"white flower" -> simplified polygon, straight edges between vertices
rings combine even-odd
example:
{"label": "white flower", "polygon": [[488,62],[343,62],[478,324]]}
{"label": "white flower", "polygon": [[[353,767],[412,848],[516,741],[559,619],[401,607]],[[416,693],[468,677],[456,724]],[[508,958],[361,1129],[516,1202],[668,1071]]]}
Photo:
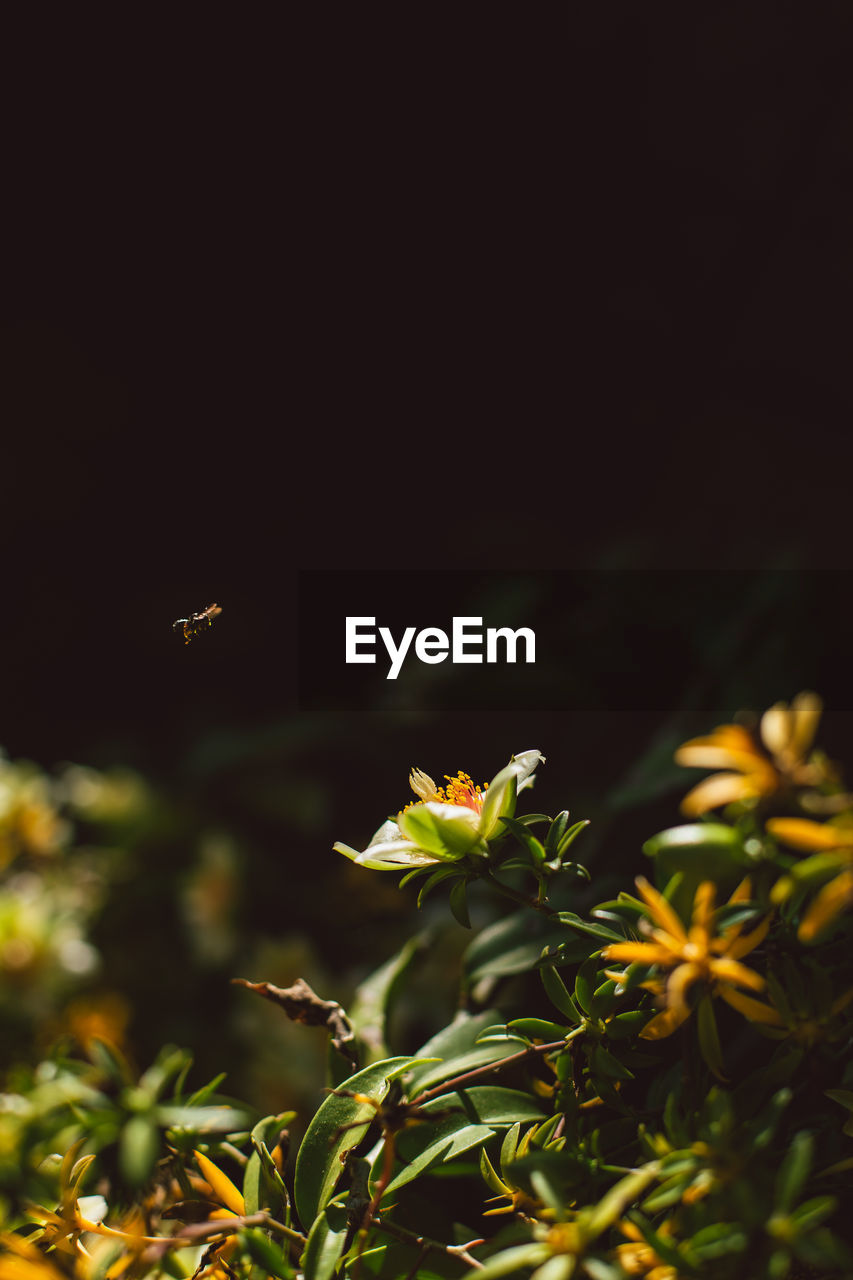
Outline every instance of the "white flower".
{"label": "white flower", "polygon": [[398,813],[396,820],[388,820],[378,829],[365,849],[361,851],[339,842],[333,848],[358,864],[377,870],[405,870],[436,863],[456,861],[501,832],[500,818],[513,816],[518,792],[532,783],[532,774],[543,757],[537,749],[517,753],[486,787],[475,786],[468,775],[460,772],[453,778],[446,776],[446,787],[438,787],[428,775],[419,770],[412,770],[409,783],[419,799]]}

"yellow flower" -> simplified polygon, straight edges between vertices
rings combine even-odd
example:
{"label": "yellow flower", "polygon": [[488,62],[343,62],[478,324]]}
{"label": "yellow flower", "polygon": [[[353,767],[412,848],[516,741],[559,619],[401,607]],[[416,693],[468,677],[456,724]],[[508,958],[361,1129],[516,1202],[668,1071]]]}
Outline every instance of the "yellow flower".
{"label": "yellow flower", "polygon": [[[700,983],[708,994],[720,997],[750,1020],[777,1024],[782,1021],[776,1010],[744,993],[740,988],[760,993],[766,985],[763,977],[739,961],[756,948],[766,936],[770,923],[769,915],[749,933],[743,935],[739,923],[725,928],[715,937],[713,921],[716,886],[710,881],[701,882],[695,893],[690,928],[686,928],[668,901],[647,881],[641,877],[635,881],[654,924],[648,930],[651,941],[613,944],[601,951],[604,959],[651,965],[669,972],[665,981],[654,979],[647,985],[661,997],[665,1008],[648,1022],[640,1034],[643,1038],[656,1039],[668,1036],[690,1016],[691,1008],[686,997],[692,986]],[[748,878],[732,894],[728,905],[749,899],[750,886]],[[617,972],[606,975],[619,982],[623,975]]]}
{"label": "yellow flower", "polygon": [[54,1266],[34,1244],[16,1233],[10,1231],[0,1234],[0,1280],[65,1280],[65,1272]]}
{"label": "yellow flower", "polygon": [[[92,1257],[80,1237],[96,1236],[119,1243],[130,1252],[128,1266],[149,1244],[160,1245],[165,1239],[143,1235],[144,1221],[139,1211],[131,1210],[118,1228],[107,1226],[102,1220],[109,1208],[101,1195],[83,1196],[79,1194],[87,1170],[95,1158],[94,1153],[77,1158],[85,1140],[80,1139],[65,1153],[60,1169],[60,1202],[55,1211],[39,1205],[28,1205],[28,1212],[33,1220],[41,1224],[43,1241],[59,1254],[68,1255],[70,1267]],[[106,1275],[110,1278],[128,1268],[118,1258]],[[0,1267],[0,1276],[5,1280],[16,1280],[7,1267]],[[29,1280],[22,1273],[18,1280]],[[33,1274],[30,1280],[39,1280]],[[3,1243],[9,1245],[4,1236]]]}
{"label": "yellow flower", "polygon": [[786,785],[812,785],[821,779],[820,769],[805,759],[813,743],[822,709],[822,702],[814,693],[802,692],[788,706],[780,701],[763,714],[760,724],[760,742],[744,727],[732,724],[720,725],[709,735],[693,739],[682,745],[675,753],[675,762],[688,767],[723,769],[700,782],[684,798],[680,807],[685,815],[698,816],[712,809],[736,801],[755,799],[770,795]]}
{"label": "yellow flower", "polygon": [[[615,1250],[619,1264],[624,1272],[630,1276],[641,1276],[648,1280],[679,1280],[679,1273],[673,1266],[663,1263],[659,1256],[647,1242],[637,1226],[628,1220],[623,1220],[616,1224],[621,1233],[627,1237],[628,1243],[617,1245]],[[668,1220],[657,1229],[658,1235],[669,1241],[672,1235],[671,1224]]]}
{"label": "yellow flower", "polygon": [[776,818],[767,820],[766,828],[769,833],[782,842],[801,851],[814,853],[842,849],[849,849],[853,852],[853,826],[848,818],[848,825],[836,824],[832,822],[820,823],[809,819],[795,818]]}
{"label": "yellow flower", "polygon": [[[227,1175],[207,1157],[198,1150],[194,1150],[194,1155],[199,1168],[215,1197],[225,1207],[211,1211],[210,1220],[222,1218],[242,1217],[245,1213],[245,1203],[243,1195]],[[196,1277],[208,1276],[220,1280],[226,1280],[231,1273],[227,1265],[230,1258],[238,1247],[238,1239],[235,1233],[204,1255],[207,1263],[202,1270],[195,1273]]]}
{"label": "yellow flower", "polygon": [[847,869],[836,876],[819,891],[802,918],[798,930],[798,939],[805,943],[811,943],[840,915],[853,906],[853,869]]}
{"label": "yellow flower", "polygon": [[222,1210],[215,1210],[212,1216],[242,1216],[245,1212],[245,1203],[243,1195],[227,1175],[218,1168],[211,1160],[198,1150],[194,1150],[194,1155],[202,1175],[211,1188],[216,1198],[224,1207],[227,1213]]}
{"label": "yellow flower", "polygon": [[847,821],[819,823],[808,819],[792,818],[769,819],[766,825],[767,831],[782,843],[815,856],[799,863],[793,873],[780,879],[774,887],[771,896],[775,902],[784,901],[795,889],[798,881],[805,884],[810,879],[826,879],[827,874],[837,873],[819,890],[801,919],[798,929],[798,939],[805,943],[811,943],[840,915],[853,905],[853,828],[848,817]]}

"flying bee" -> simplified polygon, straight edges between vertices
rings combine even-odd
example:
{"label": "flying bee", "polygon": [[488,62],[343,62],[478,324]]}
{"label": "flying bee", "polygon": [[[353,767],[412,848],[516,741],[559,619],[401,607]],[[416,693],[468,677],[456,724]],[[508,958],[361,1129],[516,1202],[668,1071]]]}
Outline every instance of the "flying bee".
{"label": "flying bee", "polygon": [[218,616],[222,611],[221,607],[214,603],[208,606],[200,612],[194,613],[187,618],[179,618],[173,624],[173,631],[182,631],[185,644],[211,626],[214,618]]}

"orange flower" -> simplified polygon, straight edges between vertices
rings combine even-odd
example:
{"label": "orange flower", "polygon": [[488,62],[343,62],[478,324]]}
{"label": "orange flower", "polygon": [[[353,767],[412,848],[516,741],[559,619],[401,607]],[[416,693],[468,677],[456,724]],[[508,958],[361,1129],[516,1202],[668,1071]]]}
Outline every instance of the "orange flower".
{"label": "orange flower", "polygon": [[678,748],[674,757],[676,762],[687,767],[722,769],[701,782],[684,797],[680,808],[686,815],[694,817],[731,802],[755,799],[770,795],[785,785],[811,785],[820,780],[821,774],[817,766],[807,761],[822,710],[821,700],[813,693],[803,692],[794,699],[790,707],[780,701],[763,714],[760,724],[760,742],[743,726],[728,724],[719,726],[709,735],[692,739]]}
{"label": "orange flower", "polygon": [[[628,1243],[617,1245],[615,1251],[622,1270],[629,1276],[641,1276],[648,1280],[678,1280],[678,1273],[675,1267],[663,1262],[653,1248],[648,1244],[637,1226],[629,1220],[622,1220],[617,1225],[618,1229],[627,1238]],[[669,1241],[672,1237],[671,1223],[667,1220],[658,1229],[658,1234]]]}
{"label": "orange flower", "polygon": [[[690,928],[685,926],[668,901],[641,876],[636,882],[653,924],[648,930],[651,941],[612,944],[601,951],[604,959],[651,965],[669,972],[665,980],[652,979],[647,985],[661,997],[665,1007],[640,1032],[643,1038],[656,1039],[671,1035],[689,1016],[692,1010],[686,996],[694,985],[701,984],[711,996],[719,996],[750,1020],[778,1025],[782,1020],[776,1010],[744,993],[741,987],[757,993],[765,989],[765,978],[739,962],[760,944],[769,930],[769,915],[748,934],[742,934],[742,925],[734,924],[715,935],[713,920],[716,889],[712,881],[701,882],[695,893]],[[749,899],[750,885],[748,878],[732,894],[728,905]],[[624,976],[616,972],[606,975],[617,982]]]}
{"label": "orange flower", "polygon": [[848,817],[846,821],[819,823],[808,819],[792,818],[770,819],[766,825],[768,832],[783,843],[814,856],[797,864],[792,874],[781,878],[773,888],[771,896],[775,902],[784,901],[794,890],[798,881],[807,883],[809,879],[825,880],[828,873],[831,877],[819,890],[802,917],[798,929],[798,939],[807,944],[812,942],[841,914],[853,905],[853,828]]}

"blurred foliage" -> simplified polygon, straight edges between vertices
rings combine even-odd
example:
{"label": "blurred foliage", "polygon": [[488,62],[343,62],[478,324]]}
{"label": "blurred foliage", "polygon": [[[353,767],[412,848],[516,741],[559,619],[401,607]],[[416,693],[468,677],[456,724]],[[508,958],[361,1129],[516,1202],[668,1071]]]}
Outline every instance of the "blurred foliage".
{"label": "blurred foliage", "polygon": [[[369,973],[335,968],[341,945],[321,953],[297,907],[304,885],[274,907],[288,927],[251,936],[244,923],[253,898],[252,848],[223,823],[205,824],[131,774],[65,767],[50,778],[30,764],[3,762],[2,1005],[8,1073],[0,1104],[0,1280],[100,1280],[120,1276],[274,1276],[281,1280],[458,1277],[733,1280],[848,1276],[853,1270],[853,1238],[843,1209],[851,1171],[853,996],[853,802],[839,765],[817,745],[822,706],[811,693],[674,745],[677,764],[709,774],[682,797],[682,820],[645,839],[646,873],[627,881],[618,859],[603,873],[602,838],[583,815],[521,811],[517,802],[544,770],[539,751],[520,752],[485,785],[460,772],[438,784],[419,768],[410,775],[414,797],[361,848],[338,842],[346,874],[317,905],[334,919],[382,921],[383,960]],[[146,1054],[139,1047],[152,1033],[184,1018],[194,1049],[241,1049],[250,1103],[225,1092],[221,1070],[199,1088],[190,1053],[168,1046]],[[415,897],[421,914],[414,934],[407,904]]]}

